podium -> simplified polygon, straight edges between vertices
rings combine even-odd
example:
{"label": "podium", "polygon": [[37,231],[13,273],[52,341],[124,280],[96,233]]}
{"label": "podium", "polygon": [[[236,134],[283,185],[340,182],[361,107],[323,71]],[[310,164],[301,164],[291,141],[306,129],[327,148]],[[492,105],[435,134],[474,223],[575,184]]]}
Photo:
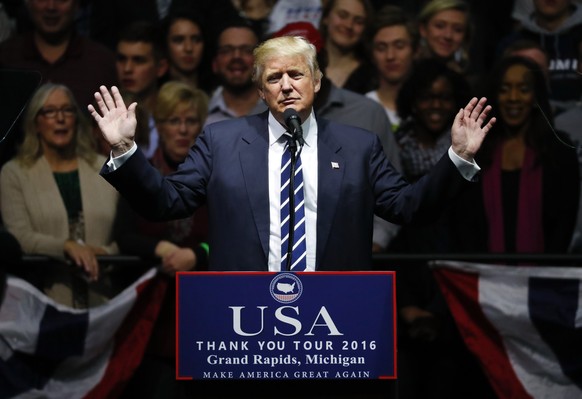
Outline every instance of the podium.
{"label": "podium", "polygon": [[230,393],[235,397],[244,397],[246,391],[250,397],[276,397],[306,397],[310,395],[336,397],[391,397],[390,392],[394,391],[397,376],[396,357],[396,328],[395,273],[388,271],[368,272],[177,272],[177,362],[176,367],[178,380],[192,381],[206,391],[216,391],[221,398]]}

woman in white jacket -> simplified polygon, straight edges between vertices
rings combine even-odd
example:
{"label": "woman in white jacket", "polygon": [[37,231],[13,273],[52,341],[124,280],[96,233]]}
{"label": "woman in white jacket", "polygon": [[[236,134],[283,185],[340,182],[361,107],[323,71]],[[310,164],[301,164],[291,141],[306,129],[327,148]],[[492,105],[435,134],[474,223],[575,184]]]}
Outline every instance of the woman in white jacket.
{"label": "woman in white jacket", "polygon": [[[72,92],[66,86],[47,83],[38,89],[28,105],[24,120],[24,139],[15,158],[5,164],[0,174],[0,193],[2,217],[6,228],[17,238],[25,254],[38,254],[72,261],[92,283],[99,279],[99,265],[96,255],[117,254],[117,246],[112,240],[112,229],[118,197],[117,192],[97,174],[106,159],[95,151],[94,138],[87,120],[75,102]],[[100,301],[91,294],[91,289],[79,287],[80,292],[76,292],[73,275],[74,269],[56,268],[48,273],[44,283],[45,292],[59,302],[77,307],[85,307]]]}

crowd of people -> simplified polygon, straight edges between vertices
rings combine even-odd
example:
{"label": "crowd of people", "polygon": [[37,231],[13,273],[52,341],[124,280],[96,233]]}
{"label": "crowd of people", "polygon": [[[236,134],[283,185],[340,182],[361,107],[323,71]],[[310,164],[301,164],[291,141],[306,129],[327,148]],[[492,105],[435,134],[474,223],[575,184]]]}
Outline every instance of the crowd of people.
{"label": "crowd of people", "polygon": [[[156,263],[169,279],[179,271],[206,270],[212,262],[208,246],[211,221],[226,220],[228,203],[213,194],[195,202],[196,213],[170,221],[149,222],[99,174],[113,152],[110,140],[88,110],[101,86],[117,88],[126,105],[134,103],[136,120],[134,141],[140,154],[163,176],[171,174],[184,162],[204,131],[203,150],[224,128],[235,128],[241,117],[271,113],[269,92],[257,76],[256,48],[268,39],[300,35],[314,46],[318,68],[324,74],[316,85],[312,114],[319,119],[375,133],[390,166],[409,183],[424,181],[452,146],[451,135],[459,111],[474,97],[487,97],[495,121],[474,158],[479,168],[479,178],[453,196],[453,188],[442,189],[450,199],[440,214],[422,225],[402,224],[401,218],[383,209],[352,209],[354,215],[342,215],[341,220],[383,214],[346,225],[371,231],[343,231],[350,236],[359,235],[370,254],[361,260],[366,265],[372,253],[582,253],[582,132],[582,2],[570,0],[495,1],[485,11],[479,3],[465,0],[382,1],[365,0],[157,1],[0,1],[0,68],[38,70],[43,80],[7,140],[0,142],[0,249],[10,256],[10,269],[21,267],[17,259],[21,254],[44,255],[78,267],[45,272],[38,286],[53,299],[70,307],[85,308],[106,302],[118,284],[99,266],[99,255],[131,255],[143,258],[145,267]],[[477,362],[466,349],[428,266],[420,261],[412,266],[385,265],[398,272],[399,398],[495,398]],[[175,291],[170,286],[144,360],[127,389],[126,397],[190,397],[188,384],[175,381],[174,328]],[[212,226],[214,235],[223,228]]]}

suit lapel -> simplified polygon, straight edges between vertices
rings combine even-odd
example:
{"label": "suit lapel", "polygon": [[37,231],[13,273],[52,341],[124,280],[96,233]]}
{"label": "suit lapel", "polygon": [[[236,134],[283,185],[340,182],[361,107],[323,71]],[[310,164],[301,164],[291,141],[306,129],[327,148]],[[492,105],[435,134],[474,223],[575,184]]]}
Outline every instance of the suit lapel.
{"label": "suit lapel", "polygon": [[267,118],[268,113],[264,113],[254,118],[246,118],[251,126],[248,132],[244,133],[241,139],[242,141],[240,156],[241,167],[243,174],[254,221],[256,226],[265,255],[268,260],[269,248],[270,220],[269,187],[268,186],[269,179],[268,174],[268,143],[269,145]]}
{"label": "suit lapel", "polygon": [[[268,259],[270,231],[268,173],[268,128],[267,119],[268,113],[263,113],[256,117],[247,119],[252,128],[242,136],[243,145],[241,146],[240,159],[246,187],[255,223],[266,258]],[[330,234],[339,199],[340,188],[343,180],[345,165],[345,160],[341,153],[341,145],[334,139],[326,121],[318,121],[318,193],[317,244],[316,267],[320,262]]]}
{"label": "suit lapel", "polygon": [[329,235],[331,231],[334,218],[341,191],[341,186],[344,174],[345,166],[345,160],[341,155],[341,145],[335,140],[327,122],[319,120],[318,125],[318,188],[317,211],[317,242],[316,269],[319,265],[323,254],[326,248]]}

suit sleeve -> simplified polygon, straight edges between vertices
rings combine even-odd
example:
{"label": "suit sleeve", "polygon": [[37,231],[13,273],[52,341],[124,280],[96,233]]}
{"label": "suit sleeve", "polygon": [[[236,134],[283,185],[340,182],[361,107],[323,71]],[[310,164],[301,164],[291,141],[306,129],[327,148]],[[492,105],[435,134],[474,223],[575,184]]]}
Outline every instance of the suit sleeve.
{"label": "suit sleeve", "polygon": [[444,153],[440,160],[433,167],[430,172],[411,185],[389,164],[382,152],[376,148],[379,142],[373,148],[370,164],[371,176],[374,187],[376,202],[375,214],[393,223],[402,224],[412,224],[421,225],[436,221],[442,213],[467,184],[471,184],[461,175],[447,153]]}
{"label": "suit sleeve", "polygon": [[154,221],[165,221],[188,217],[205,202],[206,192],[206,185],[211,172],[211,160],[210,139],[204,132],[189,152],[187,158],[180,166],[177,172],[164,177],[157,169],[150,164],[141,151],[136,151],[123,165],[111,172],[105,163],[100,173],[108,182],[114,186],[129,203],[133,209],[146,219]]}

